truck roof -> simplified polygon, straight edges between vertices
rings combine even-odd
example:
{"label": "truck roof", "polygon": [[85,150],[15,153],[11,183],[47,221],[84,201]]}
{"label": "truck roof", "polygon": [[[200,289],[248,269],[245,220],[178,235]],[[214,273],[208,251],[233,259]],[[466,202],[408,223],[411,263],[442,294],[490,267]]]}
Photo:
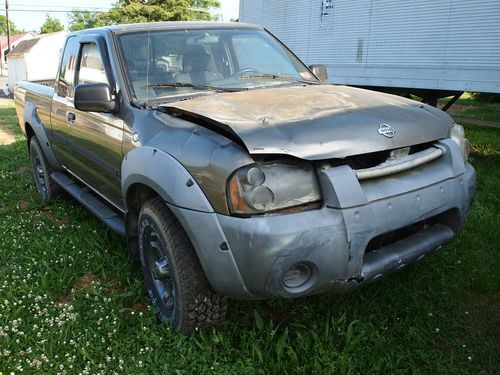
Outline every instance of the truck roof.
{"label": "truck roof", "polygon": [[157,22],[145,23],[123,24],[111,26],[105,26],[97,28],[84,30],[75,32],[74,34],[91,33],[100,30],[108,30],[114,33],[118,34],[126,32],[137,31],[159,30],[164,29],[184,29],[207,28],[262,28],[262,26],[250,23],[230,22],[200,21],[172,21],[168,22]]}

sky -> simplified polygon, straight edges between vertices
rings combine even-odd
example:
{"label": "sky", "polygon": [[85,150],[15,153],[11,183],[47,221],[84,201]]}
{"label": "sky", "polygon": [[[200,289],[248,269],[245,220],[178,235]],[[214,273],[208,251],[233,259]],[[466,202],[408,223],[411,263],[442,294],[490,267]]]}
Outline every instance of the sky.
{"label": "sky", "polygon": [[[9,6],[9,16],[11,20],[19,29],[27,31],[38,31],[45,20],[46,14],[58,18],[67,27],[67,11],[72,9],[89,10],[104,10],[109,9],[116,0],[64,0],[64,2],[60,0],[8,0]],[[239,8],[239,0],[219,0],[222,7],[214,12],[222,15],[222,21],[230,21],[230,19],[238,18]],[[5,15],[5,0],[0,0],[0,13]]]}

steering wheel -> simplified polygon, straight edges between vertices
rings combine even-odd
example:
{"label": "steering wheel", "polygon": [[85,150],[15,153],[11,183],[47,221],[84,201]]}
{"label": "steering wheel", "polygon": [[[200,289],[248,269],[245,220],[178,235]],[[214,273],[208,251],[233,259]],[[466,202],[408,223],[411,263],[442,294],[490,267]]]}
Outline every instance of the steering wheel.
{"label": "steering wheel", "polygon": [[242,68],[231,76],[236,77],[242,75],[246,73],[260,73],[257,69],[253,68]]}

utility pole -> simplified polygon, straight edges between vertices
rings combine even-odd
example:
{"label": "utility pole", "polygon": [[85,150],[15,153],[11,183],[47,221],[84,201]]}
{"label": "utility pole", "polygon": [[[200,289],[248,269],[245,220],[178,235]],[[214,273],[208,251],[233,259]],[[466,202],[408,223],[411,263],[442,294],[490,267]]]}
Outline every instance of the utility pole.
{"label": "utility pole", "polygon": [[10,38],[10,25],[8,9],[8,0],[5,0],[6,19],[7,37],[8,49],[9,53],[11,49]]}

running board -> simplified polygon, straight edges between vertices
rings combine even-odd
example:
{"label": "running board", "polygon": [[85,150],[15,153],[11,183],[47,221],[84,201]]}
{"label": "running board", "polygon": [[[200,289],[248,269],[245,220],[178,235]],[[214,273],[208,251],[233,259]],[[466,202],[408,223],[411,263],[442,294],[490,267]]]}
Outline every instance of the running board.
{"label": "running board", "polygon": [[106,205],[94,195],[85,190],[63,172],[53,172],[51,177],[57,184],[85,207],[88,209],[111,229],[115,232],[125,237],[125,227],[123,215],[113,210]]}

